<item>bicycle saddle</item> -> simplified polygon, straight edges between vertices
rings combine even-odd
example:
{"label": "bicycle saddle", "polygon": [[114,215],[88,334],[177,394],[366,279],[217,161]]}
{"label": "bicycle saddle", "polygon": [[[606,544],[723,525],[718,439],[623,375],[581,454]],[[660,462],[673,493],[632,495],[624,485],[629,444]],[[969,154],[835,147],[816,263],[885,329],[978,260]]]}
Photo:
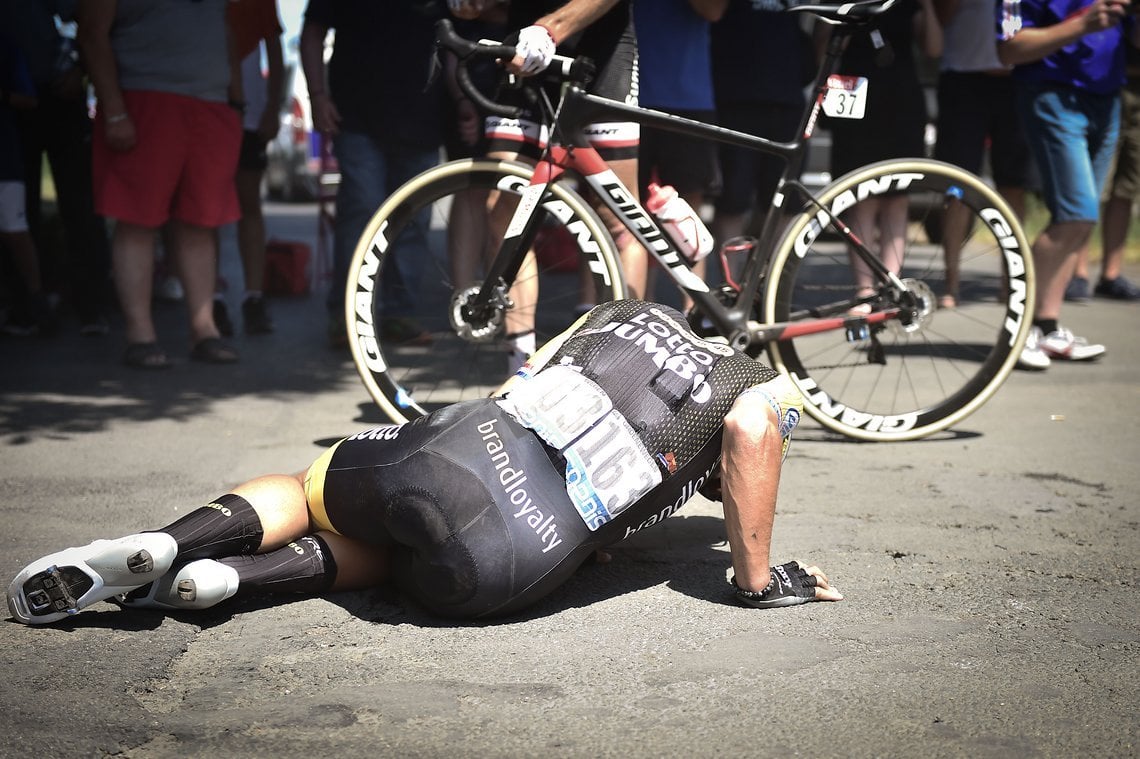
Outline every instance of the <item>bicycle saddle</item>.
{"label": "bicycle saddle", "polygon": [[828,23],[847,25],[858,25],[863,24],[894,6],[897,0],[859,0],[855,2],[822,5],[804,4],[791,6],[787,10],[791,12],[806,12],[816,15]]}

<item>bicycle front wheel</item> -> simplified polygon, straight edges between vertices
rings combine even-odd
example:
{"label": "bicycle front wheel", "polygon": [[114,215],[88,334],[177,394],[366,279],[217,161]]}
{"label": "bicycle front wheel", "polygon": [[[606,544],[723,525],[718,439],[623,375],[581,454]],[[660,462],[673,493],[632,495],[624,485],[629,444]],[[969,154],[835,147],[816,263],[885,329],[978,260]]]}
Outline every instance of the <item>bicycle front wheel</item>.
{"label": "bicycle front wheel", "polygon": [[539,211],[541,218],[533,251],[515,281],[537,285],[536,299],[515,303],[504,288],[498,301],[475,325],[463,315],[463,304],[480,286],[454,280],[465,271],[477,277],[489,250],[486,201],[492,190],[517,198],[529,181],[534,169],[522,163],[492,160],[461,160],[442,164],[410,180],[383,203],[367,226],[355,250],[346,285],[346,324],[354,363],[372,398],[395,423],[409,421],[445,405],[490,395],[510,374],[507,346],[503,338],[511,318],[534,322],[537,347],[572,324],[578,306],[626,297],[615,243],[592,208],[570,187],[553,183]]}
{"label": "bicycle front wheel", "polygon": [[[1035,292],[1030,247],[1015,215],[999,195],[975,176],[949,164],[926,160],[901,160],[876,163],[839,178],[791,222],[774,253],[761,312],[768,323],[793,322],[784,338],[767,345],[774,367],[793,379],[805,397],[805,410],[825,427],[852,438],[875,441],[913,440],[953,426],[978,408],[996,392],[1015,364],[1030,327]],[[861,275],[844,239],[835,233],[832,216],[841,218],[907,287],[902,297],[881,279],[871,285],[882,297],[868,296],[866,267]],[[805,325],[824,316],[840,316],[843,327],[814,333]],[[894,314],[883,322],[871,315]],[[892,208],[896,224],[888,221]]]}

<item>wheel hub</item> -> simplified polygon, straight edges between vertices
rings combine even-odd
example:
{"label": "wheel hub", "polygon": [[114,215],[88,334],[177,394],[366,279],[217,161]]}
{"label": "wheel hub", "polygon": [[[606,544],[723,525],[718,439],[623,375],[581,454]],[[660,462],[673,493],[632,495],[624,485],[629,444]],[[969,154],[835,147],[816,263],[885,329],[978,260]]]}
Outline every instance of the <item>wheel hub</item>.
{"label": "wheel hub", "polygon": [[892,327],[898,331],[905,333],[912,333],[926,327],[931,321],[937,307],[935,295],[931,287],[922,281],[908,278],[901,280],[907,289],[902,295],[900,305],[904,311],[903,317],[889,322]]}
{"label": "wheel hub", "polygon": [[488,303],[478,306],[473,304],[480,290],[480,285],[473,285],[457,291],[452,296],[448,312],[450,324],[459,337],[470,342],[482,343],[491,342],[499,338],[504,331],[505,311],[510,304],[502,292],[497,292]]}

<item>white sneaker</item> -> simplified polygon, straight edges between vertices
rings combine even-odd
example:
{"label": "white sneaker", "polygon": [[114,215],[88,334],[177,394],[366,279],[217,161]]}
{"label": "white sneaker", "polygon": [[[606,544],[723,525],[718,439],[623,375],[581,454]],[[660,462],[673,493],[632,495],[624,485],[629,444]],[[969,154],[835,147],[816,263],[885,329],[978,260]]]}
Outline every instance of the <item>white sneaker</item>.
{"label": "white sneaker", "polygon": [[8,605],[14,619],[25,624],[44,624],[54,622],[79,612],[86,607],[156,580],[170,569],[178,550],[177,542],[170,535],[163,533],[141,533],[112,540],[98,540],[86,546],[69,548],[46,556],[29,565],[17,575],[8,588]]}
{"label": "white sneaker", "polygon": [[1048,368],[1052,361],[1040,345],[1044,335],[1038,326],[1032,326],[1029,330],[1025,344],[1017,361],[1017,368],[1040,371]]}
{"label": "white sneaker", "polygon": [[1105,346],[1100,344],[1090,344],[1085,338],[1074,336],[1070,330],[1060,327],[1055,331],[1050,333],[1041,340],[1040,347],[1050,358],[1073,361],[1084,361],[1096,359],[1105,354],[1106,350]]}
{"label": "white sneaker", "polygon": [[207,609],[231,597],[236,593],[239,583],[238,573],[234,568],[211,559],[203,559],[190,562],[180,567],[171,570],[148,586],[120,596],[117,601],[125,607],[163,609]]}

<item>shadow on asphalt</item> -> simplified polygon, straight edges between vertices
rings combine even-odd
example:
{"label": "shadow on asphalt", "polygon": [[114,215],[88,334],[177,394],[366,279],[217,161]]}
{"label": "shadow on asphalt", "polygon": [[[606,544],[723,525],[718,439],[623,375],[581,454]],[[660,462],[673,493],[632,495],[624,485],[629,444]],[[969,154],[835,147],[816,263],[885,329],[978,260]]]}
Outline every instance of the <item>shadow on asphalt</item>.
{"label": "shadow on asphalt", "polygon": [[[478,620],[451,620],[434,616],[387,588],[327,594],[325,599],[364,621],[380,624],[407,624],[427,628],[484,627],[531,621],[663,584],[677,592],[705,602],[732,604],[732,597],[727,585],[717,579],[721,574],[711,567],[728,567],[730,557],[723,547],[725,541],[723,519],[706,516],[686,517],[683,529],[669,529],[667,538],[644,532],[611,549],[613,560],[607,564],[585,563],[566,583],[529,608],[515,614]],[[131,632],[156,630],[167,616],[206,630],[229,621],[236,615],[289,604],[308,597],[262,595],[234,600],[212,609],[197,611],[170,611],[100,607],[51,625],[59,630],[110,629]]]}
{"label": "shadow on asphalt", "polygon": [[[154,307],[161,345],[175,364],[169,370],[145,371],[125,367],[121,360],[125,345],[120,326],[113,322],[111,335],[83,338],[71,330],[52,339],[0,337],[0,444],[19,445],[40,434],[68,436],[105,431],[110,422],[142,422],[157,419],[186,420],[204,411],[217,401],[242,397],[304,399],[345,382],[359,382],[347,351],[329,349],[323,333],[324,323],[296,324],[297,309],[312,310],[312,302],[291,299],[276,301],[284,319],[274,334],[253,338],[239,334],[229,340],[241,353],[240,363],[220,366],[197,363],[189,359],[189,335],[183,305],[157,302]],[[378,410],[362,403],[361,421],[383,421]]]}

